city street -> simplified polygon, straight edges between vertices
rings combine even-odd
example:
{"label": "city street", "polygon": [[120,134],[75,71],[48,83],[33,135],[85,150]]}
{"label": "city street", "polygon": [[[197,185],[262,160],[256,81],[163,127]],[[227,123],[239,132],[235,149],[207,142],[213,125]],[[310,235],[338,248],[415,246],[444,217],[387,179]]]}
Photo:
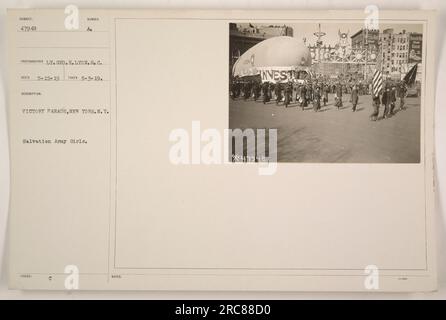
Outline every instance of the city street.
{"label": "city street", "polygon": [[[370,121],[369,117],[372,112],[372,103],[370,95],[360,96],[356,112],[352,112],[348,94],[343,96],[343,108],[338,111],[334,105],[334,96],[330,93],[328,105],[316,113],[310,104],[304,111],[294,102],[286,109],[282,103],[278,106],[272,101],[264,105],[261,100],[256,102],[251,99],[245,102],[241,97],[236,100],[229,99],[229,125],[230,129],[261,128],[278,128],[278,162],[323,162],[334,163],[338,162],[359,163],[416,163],[420,161],[420,97],[406,97],[406,110],[398,112],[391,118],[381,120],[384,107],[380,107],[379,121]],[[396,110],[400,107],[397,101]]]}

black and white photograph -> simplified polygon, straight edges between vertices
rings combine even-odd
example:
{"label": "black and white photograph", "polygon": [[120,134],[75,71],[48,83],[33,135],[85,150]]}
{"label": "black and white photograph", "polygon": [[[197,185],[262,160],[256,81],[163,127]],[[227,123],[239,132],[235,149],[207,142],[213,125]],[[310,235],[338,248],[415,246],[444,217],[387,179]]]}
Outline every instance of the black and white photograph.
{"label": "black and white photograph", "polygon": [[[245,130],[277,129],[276,162],[349,163],[420,163],[421,102],[423,82],[423,24],[380,23],[377,27],[366,27],[363,21],[352,23],[339,23],[320,21],[300,23],[284,23],[280,21],[263,23],[229,23],[229,128]],[[249,147],[244,146],[244,155],[237,154],[237,149],[232,149],[232,158],[248,161]],[[266,150],[271,149],[271,144],[266,143]]]}

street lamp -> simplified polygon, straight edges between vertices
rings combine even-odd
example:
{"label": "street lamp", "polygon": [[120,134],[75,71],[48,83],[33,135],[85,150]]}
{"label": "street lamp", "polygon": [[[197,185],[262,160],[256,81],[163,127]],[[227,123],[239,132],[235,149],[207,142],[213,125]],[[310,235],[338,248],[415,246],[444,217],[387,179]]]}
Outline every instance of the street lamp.
{"label": "street lamp", "polygon": [[321,25],[319,22],[318,27],[318,31],[313,34],[317,37],[316,47],[317,45],[317,57],[319,63],[320,61],[320,49],[322,45],[323,42],[322,42],[321,38],[326,35],[326,33],[321,31]]}

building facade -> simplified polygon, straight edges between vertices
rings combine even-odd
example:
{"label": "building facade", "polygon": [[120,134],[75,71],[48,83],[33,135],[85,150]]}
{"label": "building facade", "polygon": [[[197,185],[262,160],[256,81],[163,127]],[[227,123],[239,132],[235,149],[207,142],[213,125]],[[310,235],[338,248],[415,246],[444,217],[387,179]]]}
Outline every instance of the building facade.
{"label": "building facade", "polygon": [[418,63],[419,74],[417,76],[418,79],[421,75],[422,65],[422,33],[411,33],[404,30],[396,34],[392,28],[383,30],[380,36],[381,49],[382,72],[388,77],[396,79],[401,79],[414,65]]}
{"label": "building facade", "polygon": [[370,54],[376,54],[379,49],[379,30],[368,30],[364,28],[361,29],[351,36],[351,42],[353,50],[358,50],[368,48]]}
{"label": "building facade", "polygon": [[343,33],[339,32],[340,36],[339,42],[333,46],[319,45],[313,45],[309,46],[313,61],[313,68],[315,72],[324,74],[333,77],[344,74],[359,79],[370,79],[374,71],[377,67],[381,69],[387,78],[398,79],[402,79],[407,72],[416,64],[418,64],[418,69],[417,80],[421,78],[422,62],[422,33],[407,32],[404,30],[397,32],[390,28],[381,31],[377,30],[372,30],[360,29],[350,37],[351,41],[342,45],[341,40]]}

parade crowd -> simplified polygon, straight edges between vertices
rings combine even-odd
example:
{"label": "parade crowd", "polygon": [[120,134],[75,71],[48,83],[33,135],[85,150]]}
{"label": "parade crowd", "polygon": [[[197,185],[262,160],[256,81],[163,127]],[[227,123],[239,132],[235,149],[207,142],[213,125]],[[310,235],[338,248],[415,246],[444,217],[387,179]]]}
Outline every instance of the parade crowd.
{"label": "parade crowd", "polygon": [[276,105],[283,104],[286,108],[294,101],[304,111],[308,106],[316,112],[320,111],[322,105],[326,106],[329,99],[329,94],[334,94],[334,105],[338,110],[343,108],[343,95],[349,96],[349,100],[352,112],[357,111],[359,96],[364,95],[372,95],[372,101],[373,111],[369,118],[373,121],[378,120],[380,105],[384,107],[383,116],[379,119],[385,119],[393,116],[396,112],[397,100],[400,110],[404,109],[405,99],[407,92],[407,87],[404,81],[396,81],[388,80],[383,83],[383,88],[379,94],[375,96],[373,92],[372,84],[354,80],[344,81],[329,79],[325,79],[320,76],[313,79],[297,80],[285,82],[262,82],[258,79],[253,79],[249,80],[237,78],[233,79],[230,90],[232,99],[240,99],[247,100],[252,98],[256,101],[261,101],[265,104],[271,101],[275,101]]}

